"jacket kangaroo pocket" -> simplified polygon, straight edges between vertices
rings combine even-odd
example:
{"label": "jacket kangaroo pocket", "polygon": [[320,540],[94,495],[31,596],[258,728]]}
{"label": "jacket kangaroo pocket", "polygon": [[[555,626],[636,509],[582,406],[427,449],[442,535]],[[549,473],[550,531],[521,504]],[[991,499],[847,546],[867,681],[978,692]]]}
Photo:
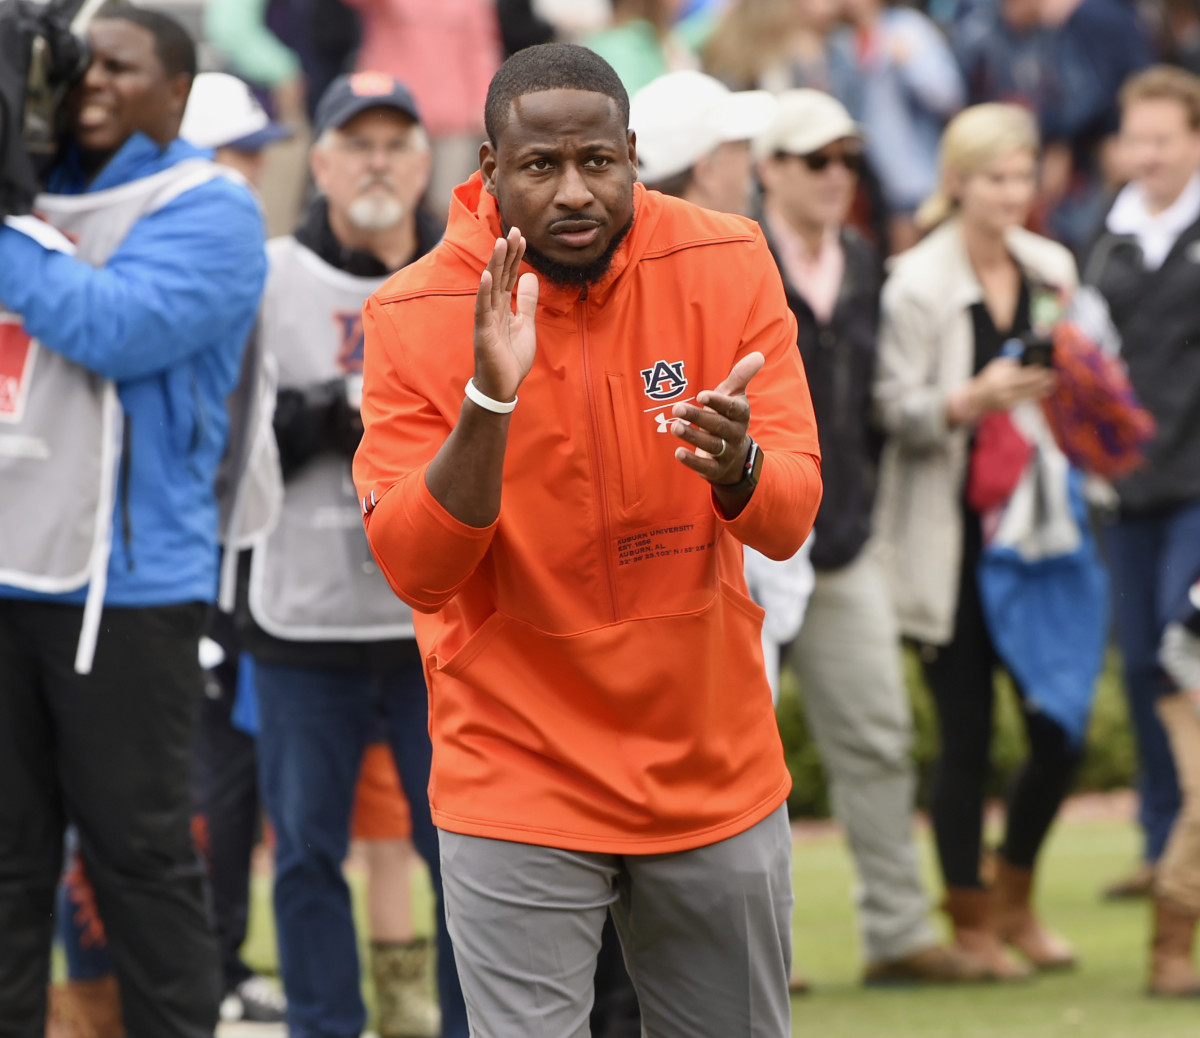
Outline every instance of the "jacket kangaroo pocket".
{"label": "jacket kangaroo pocket", "polygon": [[435,669],[451,677],[459,676],[509,622],[509,618],[501,612],[493,612],[483,623],[466,641],[459,649],[446,659],[435,657]]}

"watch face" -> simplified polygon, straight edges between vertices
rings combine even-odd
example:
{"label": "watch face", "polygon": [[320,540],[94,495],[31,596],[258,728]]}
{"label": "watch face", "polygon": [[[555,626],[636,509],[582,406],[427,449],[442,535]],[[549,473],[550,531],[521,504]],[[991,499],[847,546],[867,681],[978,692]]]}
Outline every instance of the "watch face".
{"label": "watch face", "polygon": [[756,442],[752,443],[747,459],[743,479],[753,487],[757,484],[761,472],[763,456],[761,449]]}

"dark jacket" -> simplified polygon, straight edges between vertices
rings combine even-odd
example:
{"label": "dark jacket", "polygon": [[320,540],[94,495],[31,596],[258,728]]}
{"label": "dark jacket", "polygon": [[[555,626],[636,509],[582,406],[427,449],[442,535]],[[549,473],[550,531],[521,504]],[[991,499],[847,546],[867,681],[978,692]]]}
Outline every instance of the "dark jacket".
{"label": "dark jacket", "polygon": [[1148,464],[1115,484],[1124,511],[1137,512],[1200,500],[1200,220],[1181,235],[1161,267],[1153,271],[1144,270],[1141,251],[1134,239],[1105,232],[1095,241],[1083,270],[1086,281],[1097,286],[1107,300],[1115,324],[1123,339],[1122,353],[1135,392],[1157,422],[1157,432],[1146,451]]}
{"label": "dark jacket", "polygon": [[[780,267],[788,303],[797,320],[799,349],[803,358],[816,417],[822,457],[823,498],[814,528],[813,565],[818,570],[832,570],[853,562],[869,538],[882,436],[870,422],[872,387],[876,361],[881,271],[876,253],[853,229],[845,228],[841,234],[846,266],[834,312],[828,324],[820,323],[805,300]],[[778,261],[776,247],[764,225],[767,241]]]}
{"label": "dark jacket", "polygon": [[[340,381],[303,389],[280,389],[273,425],[285,482],[294,472],[317,454],[334,451],[351,460],[362,436],[362,424],[357,411],[348,406],[345,387]],[[269,635],[254,622],[247,604],[249,551],[240,562],[237,625],[247,651],[263,662],[285,666],[383,669],[418,662],[421,658],[414,639],[375,642],[323,642],[282,640]],[[319,197],[308,209],[294,235],[295,239],[333,267],[359,277],[381,277],[391,273],[375,256],[343,247],[331,231],[325,200]],[[417,210],[417,246],[410,263],[430,252],[442,238],[442,227],[425,210]]]}

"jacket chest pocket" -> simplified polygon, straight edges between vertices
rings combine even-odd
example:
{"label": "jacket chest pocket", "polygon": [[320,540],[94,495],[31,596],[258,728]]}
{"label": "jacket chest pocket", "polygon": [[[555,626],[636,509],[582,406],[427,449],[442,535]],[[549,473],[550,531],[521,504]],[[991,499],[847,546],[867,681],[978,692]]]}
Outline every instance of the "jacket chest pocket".
{"label": "jacket chest pocket", "polygon": [[643,472],[647,458],[635,425],[635,411],[625,376],[617,373],[607,373],[608,402],[617,451],[616,466],[620,474],[622,507],[626,512],[640,505],[644,494]]}

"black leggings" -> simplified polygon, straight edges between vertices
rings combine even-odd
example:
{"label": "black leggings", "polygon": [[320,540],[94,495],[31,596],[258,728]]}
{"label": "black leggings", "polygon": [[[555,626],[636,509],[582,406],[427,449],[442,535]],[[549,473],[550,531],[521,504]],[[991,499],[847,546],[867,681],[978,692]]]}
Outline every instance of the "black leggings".
{"label": "black leggings", "polygon": [[[981,887],[980,860],[983,831],[983,804],[990,759],[995,695],[994,672],[999,661],[985,622],[976,575],[983,544],[977,515],[966,514],[963,567],[954,638],[946,647],[926,647],[923,654],[925,676],[936,704],[941,734],[941,753],[933,780],[931,811],[940,862],[947,887]],[[1007,808],[1007,830],[1000,854],[1009,864],[1032,869],[1046,835],[1068,791],[1083,753],[1072,745],[1064,729],[1026,700],[1018,687],[1030,751],[1010,793]]]}

